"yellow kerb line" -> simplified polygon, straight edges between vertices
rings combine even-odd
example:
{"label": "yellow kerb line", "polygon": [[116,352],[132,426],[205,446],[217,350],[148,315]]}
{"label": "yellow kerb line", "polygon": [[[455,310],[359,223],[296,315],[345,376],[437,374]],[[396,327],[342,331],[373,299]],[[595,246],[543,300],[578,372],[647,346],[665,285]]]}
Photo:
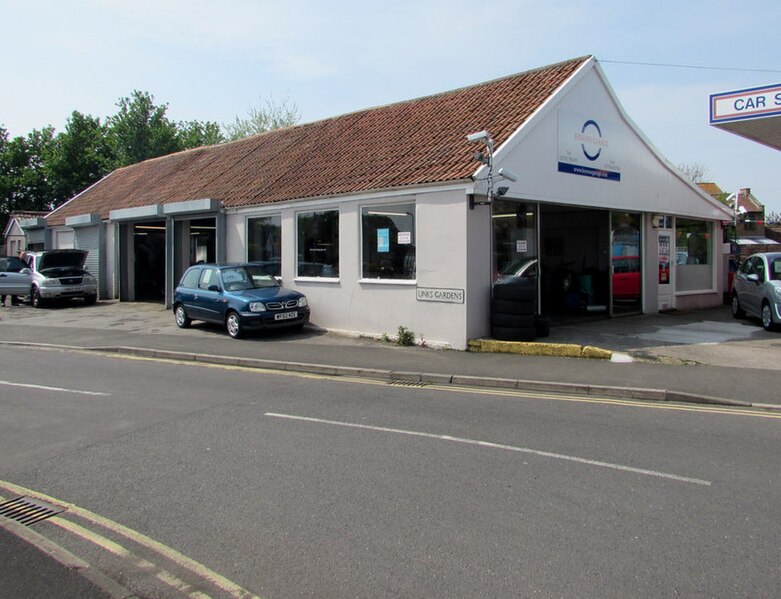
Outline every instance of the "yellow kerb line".
{"label": "yellow kerb line", "polygon": [[260,599],[260,598],[233,582],[211,570],[205,566],[167,546],[125,526],[72,504],[26,488],[7,481],[0,480],[0,488],[17,495],[33,497],[53,504],[87,521],[102,527],[156,552],[185,569],[197,575],[222,591],[237,599]]}

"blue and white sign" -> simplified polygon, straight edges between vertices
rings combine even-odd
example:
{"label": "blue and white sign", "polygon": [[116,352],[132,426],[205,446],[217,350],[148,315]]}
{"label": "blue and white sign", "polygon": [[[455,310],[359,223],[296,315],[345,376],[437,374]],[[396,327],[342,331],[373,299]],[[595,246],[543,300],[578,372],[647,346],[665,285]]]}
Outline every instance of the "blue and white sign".
{"label": "blue and white sign", "polygon": [[558,114],[558,171],[566,173],[619,182],[621,178],[620,168],[616,162],[616,142],[611,133],[617,129],[608,121],[562,110]]}
{"label": "blue and white sign", "polygon": [[377,229],[377,251],[380,253],[385,253],[390,251],[390,232],[388,228],[384,228],[380,229]]}
{"label": "blue and white sign", "polygon": [[765,117],[781,115],[781,85],[766,86],[721,93],[710,95],[710,123],[713,124]]}

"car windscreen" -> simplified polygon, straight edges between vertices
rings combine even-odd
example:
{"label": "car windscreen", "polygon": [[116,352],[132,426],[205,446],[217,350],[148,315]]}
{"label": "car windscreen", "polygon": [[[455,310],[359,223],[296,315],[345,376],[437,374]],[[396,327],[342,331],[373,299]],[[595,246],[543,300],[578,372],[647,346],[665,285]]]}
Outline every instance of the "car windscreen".
{"label": "car windscreen", "polygon": [[278,286],[278,282],[272,275],[268,274],[262,267],[250,266],[240,266],[222,269],[221,273],[224,288],[228,291],[232,291],[262,288],[274,287]]}

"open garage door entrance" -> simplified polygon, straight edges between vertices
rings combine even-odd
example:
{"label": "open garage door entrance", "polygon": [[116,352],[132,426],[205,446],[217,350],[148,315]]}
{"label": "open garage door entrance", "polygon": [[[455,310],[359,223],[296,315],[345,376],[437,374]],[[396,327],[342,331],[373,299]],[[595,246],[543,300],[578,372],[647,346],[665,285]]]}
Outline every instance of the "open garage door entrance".
{"label": "open garage door entrance", "polygon": [[165,297],[166,233],[165,221],[157,221],[133,225],[133,248],[134,262],[133,266],[134,282],[134,301],[144,301],[163,302]]}
{"label": "open garage door entrance", "polygon": [[541,238],[541,275],[540,280],[542,313],[556,320],[567,320],[596,315],[608,315],[610,302],[610,214],[607,210],[586,209],[577,207],[541,204],[540,208]]}
{"label": "open garage door entrance", "polygon": [[538,289],[539,300],[535,312],[551,317],[554,323],[592,317],[642,313],[642,271],[641,214],[570,206],[532,203],[503,199],[494,202],[492,218],[494,250],[494,283],[511,279],[525,279],[529,285]]}

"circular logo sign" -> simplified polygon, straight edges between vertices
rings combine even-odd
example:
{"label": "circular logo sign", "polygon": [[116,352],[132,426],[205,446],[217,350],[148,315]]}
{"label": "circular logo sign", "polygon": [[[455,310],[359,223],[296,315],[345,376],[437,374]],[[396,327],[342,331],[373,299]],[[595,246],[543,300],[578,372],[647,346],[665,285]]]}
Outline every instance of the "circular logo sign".
{"label": "circular logo sign", "polygon": [[596,121],[590,119],[585,122],[581,130],[581,148],[586,158],[591,161],[596,161],[599,157],[604,143],[602,139],[601,129]]}

